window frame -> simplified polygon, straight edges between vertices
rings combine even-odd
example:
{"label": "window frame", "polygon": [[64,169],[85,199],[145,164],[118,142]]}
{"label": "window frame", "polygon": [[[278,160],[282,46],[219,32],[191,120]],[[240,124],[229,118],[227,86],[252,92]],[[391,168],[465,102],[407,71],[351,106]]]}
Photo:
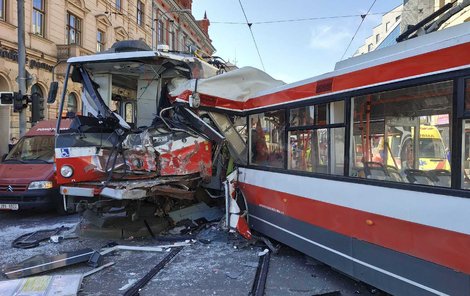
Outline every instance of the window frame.
{"label": "window frame", "polygon": [[115,0],[114,7],[116,10],[120,12],[121,10],[122,12],[122,0]]}
{"label": "window frame", "polygon": [[[328,158],[327,173],[313,172],[307,172],[310,173],[316,174],[339,176],[330,172],[331,166],[330,160],[332,159],[331,154],[331,130],[344,128],[344,141],[347,139],[346,134],[347,130],[346,125],[346,120],[347,116],[346,109],[346,98],[331,100],[326,102],[318,103],[312,103],[304,105],[298,107],[290,108],[286,109],[288,115],[286,125],[286,132],[288,140],[289,140],[289,134],[290,132],[307,131],[315,131],[323,129],[327,129],[328,143]],[[321,105],[326,105],[326,124],[313,124],[307,125],[291,126],[291,111],[300,108],[314,106],[312,107],[316,108]],[[337,102],[344,102],[343,111],[343,123],[331,123],[331,113],[330,115],[331,108],[331,104]],[[345,141],[344,144],[344,150],[343,159],[345,159],[346,149],[347,145]],[[291,171],[300,171],[293,169],[289,169],[289,165],[287,162],[286,170]],[[344,176],[344,168],[346,165],[344,162],[343,167],[343,173],[339,175],[340,176]],[[286,155],[287,161],[289,163],[289,155]],[[290,145],[289,141],[287,143],[285,144]],[[317,120],[314,118],[314,122]]]}
{"label": "window frame", "polygon": [[0,0],[1,3],[0,3],[2,14],[0,14],[0,21],[7,21],[7,16],[6,18],[7,12],[6,10],[7,6],[7,0]]}
{"label": "window frame", "polygon": [[[96,42],[97,40],[97,52],[104,52],[102,51],[106,50],[105,48],[105,34],[106,34],[103,30],[97,29]],[[98,37],[101,36],[101,38]]]}
{"label": "window frame", "polygon": [[[82,41],[82,34],[81,36],[82,30],[81,28],[82,24],[82,19],[77,16],[71,12],[67,11],[67,22],[66,26],[67,36],[67,44],[70,45],[81,45]],[[71,43],[70,33],[71,29],[73,29],[75,33],[74,34],[75,43]],[[71,18],[72,16],[75,20],[75,28],[70,25]]]}
{"label": "window frame", "polygon": [[[33,8],[32,11],[32,21],[31,19],[32,25],[32,33],[38,36],[45,37],[45,33],[46,13],[46,0],[38,0],[41,1],[42,10],[34,6],[35,0],[33,0],[32,3]],[[35,28],[37,28],[36,23],[35,25],[34,21],[37,20],[37,15],[40,15],[42,18],[42,20],[40,28],[40,32],[35,31]]]}
{"label": "window frame", "polygon": [[139,27],[144,27],[145,21],[145,7],[144,3],[140,0],[137,0],[136,5],[136,21]]}
{"label": "window frame", "polygon": [[157,22],[157,43],[158,45],[165,44],[164,31],[164,23],[162,19],[158,19]]}

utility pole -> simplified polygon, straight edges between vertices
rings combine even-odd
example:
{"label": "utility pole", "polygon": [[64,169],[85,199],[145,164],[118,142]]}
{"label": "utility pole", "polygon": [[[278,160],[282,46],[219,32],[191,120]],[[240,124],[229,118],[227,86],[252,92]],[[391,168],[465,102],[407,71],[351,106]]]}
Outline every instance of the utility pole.
{"label": "utility pole", "polygon": [[[18,24],[18,83],[20,95],[21,96],[25,95],[27,91],[26,88],[26,68],[25,70],[26,62],[25,34],[25,19],[24,4],[24,0],[17,0]],[[19,111],[19,124],[20,138],[24,135],[26,131],[26,113],[24,108]]]}

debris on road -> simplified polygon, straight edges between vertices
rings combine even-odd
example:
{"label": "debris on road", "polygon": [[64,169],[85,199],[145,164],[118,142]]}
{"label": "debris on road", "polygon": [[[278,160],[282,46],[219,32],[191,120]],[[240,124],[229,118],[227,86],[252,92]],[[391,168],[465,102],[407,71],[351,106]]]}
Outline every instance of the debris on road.
{"label": "debris on road", "polygon": [[146,285],[156,274],[168,264],[170,260],[178,254],[182,249],[182,247],[181,247],[173,249],[167,256],[166,256],[153,268],[141,279],[126,291],[123,295],[126,296],[135,296],[139,294],[140,289]]}
{"label": "debris on road", "polygon": [[217,207],[210,207],[202,202],[197,204],[181,209],[169,212],[170,219],[171,218],[175,224],[180,221],[188,219],[192,221],[197,221],[205,218],[206,222],[210,222],[220,220],[223,216],[223,212]]}
{"label": "debris on road", "polygon": [[25,249],[34,248],[38,246],[43,241],[50,240],[52,236],[56,236],[63,231],[71,229],[68,227],[62,226],[54,229],[50,229],[40,230],[32,232],[22,235],[14,240],[12,243],[12,247],[17,248]]}
{"label": "debris on road", "polygon": [[182,247],[191,245],[191,243],[189,242],[178,242],[180,243],[176,243],[169,245],[162,245],[151,247],[152,246],[146,247],[134,246],[116,245],[112,247],[104,249],[100,252],[101,255],[105,255],[109,253],[113,252],[117,250],[134,251],[155,252],[162,252],[168,249]]}
{"label": "debris on road", "polygon": [[4,268],[4,274],[10,279],[20,278],[59,268],[89,261],[90,257],[96,252],[93,249],[87,248],[81,250],[70,252],[63,253],[55,256],[37,255],[23,261],[15,265]]}
{"label": "debris on road", "polygon": [[83,277],[87,277],[106,268],[111,266],[115,264],[115,262],[110,262],[108,263],[107,263],[97,268],[91,270],[83,274]]}
{"label": "debris on road", "polygon": [[77,295],[83,278],[82,274],[71,274],[67,275],[40,276],[23,279],[0,281],[0,291],[2,296],[70,296]]}

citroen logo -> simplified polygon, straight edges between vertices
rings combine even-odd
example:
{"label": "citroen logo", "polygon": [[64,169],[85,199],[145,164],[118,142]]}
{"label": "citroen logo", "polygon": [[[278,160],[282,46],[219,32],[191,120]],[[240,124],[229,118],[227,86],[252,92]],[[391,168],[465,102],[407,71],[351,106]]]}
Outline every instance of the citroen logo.
{"label": "citroen logo", "polygon": [[12,192],[14,191],[13,187],[10,185],[8,185],[7,190],[7,191]]}

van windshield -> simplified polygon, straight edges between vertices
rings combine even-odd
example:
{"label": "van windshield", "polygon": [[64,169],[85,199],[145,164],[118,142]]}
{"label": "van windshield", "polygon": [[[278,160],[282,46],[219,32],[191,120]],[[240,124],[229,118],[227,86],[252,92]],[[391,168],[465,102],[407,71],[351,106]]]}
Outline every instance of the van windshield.
{"label": "van windshield", "polygon": [[36,136],[32,137],[25,137],[21,138],[19,142],[14,146],[5,159],[5,161],[33,162],[42,162],[53,163],[54,159],[54,136]]}
{"label": "van windshield", "polygon": [[422,158],[439,158],[443,159],[446,157],[445,154],[445,149],[443,144],[441,140],[440,139],[424,138],[420,138],[419,143],[419,157]]}

